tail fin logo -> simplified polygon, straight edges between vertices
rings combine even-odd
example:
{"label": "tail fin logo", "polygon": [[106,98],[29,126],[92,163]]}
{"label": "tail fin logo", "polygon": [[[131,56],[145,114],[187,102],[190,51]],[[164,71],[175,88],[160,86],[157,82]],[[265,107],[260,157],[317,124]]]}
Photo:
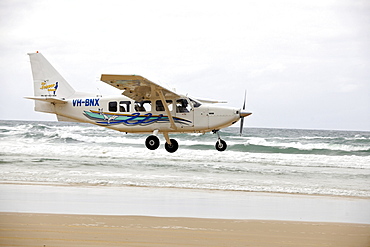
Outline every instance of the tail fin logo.
{"label": "tail fin logo", "polygon": [[48,81],[49,80],[43,80],[45,81],[41,82],[41,86],[40,89],[43,90],[47,91],[49,96],[50,95],[56,96],[56,94],[58,87],[58,82],[53,83],[49,84]]}

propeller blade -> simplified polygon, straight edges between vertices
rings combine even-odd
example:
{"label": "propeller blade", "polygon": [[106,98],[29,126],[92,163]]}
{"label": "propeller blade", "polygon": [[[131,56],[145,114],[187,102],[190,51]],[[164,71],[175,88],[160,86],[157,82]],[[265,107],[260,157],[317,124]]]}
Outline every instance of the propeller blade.
{"label": "propeller blade", "polygon": [[245,115],[242,113],[244,113],[243,111],[245,110],[246,102],[246,89],[245,91],[244,100],[242,110],[244,110],[240,112],[240,119],[241,117],[240,125],[240,136],[241,136],[243,131],[244,119]]}
{"label": "propeller blade", "polygon": [[245,94],[244,99],[243,108],[241,109],[245,110],[246,102],[246,93],[247,93],[245,89]]}
{"label": "propeller blade", "polygon": [[244,117],[241,117],[240,128],[240,136],[242,136],[244,121]]}

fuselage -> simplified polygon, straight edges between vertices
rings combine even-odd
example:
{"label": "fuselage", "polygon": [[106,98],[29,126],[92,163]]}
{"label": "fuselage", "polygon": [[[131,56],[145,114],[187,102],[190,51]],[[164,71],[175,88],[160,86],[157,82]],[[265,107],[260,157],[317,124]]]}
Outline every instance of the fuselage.
{"label": "fuselage", "polygon": [[[226,127],[251,114],[244,111],[245,105],[244,101],[243,110],[239,109],[220,106],[205,103],[214,103],[218,101],[198,101],[165,88],[139,75],[122,75],[102,74],[101,81],[122,91],[121,95],[104,97],[102,96],[76,92],[72,87],[45,58],[41,53],[29,53],[33,77],[34,95],[26,98],[35,100],[35,111],[56,114],[59,121],[78,122],[89,123],[128,133],[150,133],[145,142],[146,147],[151,150],[157,149],[160,144],[158,133],[162,133],[166,141],[165,148],[170,153],[175,152],[179,146],[177,140],[169,138],[169,133],[203,133],[211,131],[217,133],[218,139],[215,146],[218,151],[224,151],[227,146],[226,142],[220,138],[219,130]],[[240,133],[242,133],[243,121],[241,121]]]}
{"label": "fuselage", "polygon": [[110,96],[106,97],[96,96],[85,96],[81,95],[67,99],[65,104],[54,104],[55,111],[60,121],[69,121],[84,122],[98,125],[113,129],[118,131],[130,133],[151,133],[156,130],[160,132],[176,133],[184,133],[188,132],[199,133],[203,133],[227,127],[240,120],[239,109],[226,107],[217,106],[213,104],[204,104],[200,102],[184,96],[180,98],[171,100],[166,100],[167,107],[174,121],[175,125],[171,125],[170,120],[164,105],[160,99],[148,100],[138,102],[124,96]]}

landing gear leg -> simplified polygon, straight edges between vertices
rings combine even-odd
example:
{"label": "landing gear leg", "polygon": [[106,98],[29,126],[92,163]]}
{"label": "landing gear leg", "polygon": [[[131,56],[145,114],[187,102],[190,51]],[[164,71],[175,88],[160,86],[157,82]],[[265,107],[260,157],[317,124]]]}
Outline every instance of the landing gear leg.
{"label": "landing gear leg", "polygon": [[219,130],[213,130],[213,133],[217,134],[218,138],[217,143],[216,141],[215,147],[218,151],[222,151],[226,150],[227,146],[226,142],[225,141],[221,139],[219,132]]}
{"label": "landing gear leg", "polygon": [[154,150],[158,148],[160,144],[159,138],[157,136],[153,135],[152,135],[148,137],[147,138],[145,142],[146,147],[151,150]]}
{"label": "landing gear leg", "polygon": [[165,148],[168,152],[172,153],[176,151],[177,151],[178,147],[179,147],[178,142],[174,139],[170,139],[168,133],[163,133],[164,136],[166,140],[165,147]]}

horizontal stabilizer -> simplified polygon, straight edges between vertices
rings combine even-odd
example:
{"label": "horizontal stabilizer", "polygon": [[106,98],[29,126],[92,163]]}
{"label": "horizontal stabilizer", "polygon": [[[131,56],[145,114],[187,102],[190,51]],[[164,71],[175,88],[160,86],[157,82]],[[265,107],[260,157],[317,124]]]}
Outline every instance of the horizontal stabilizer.
{"label": "horizontal stabilizer", "polygon": [[52,103],[57,104],[64,104],[68,102],[67,100],[58,98],[50,97],[45,97],[39,96],[41,97],[25,97],[26,99],[30,99],[39,101]]}

